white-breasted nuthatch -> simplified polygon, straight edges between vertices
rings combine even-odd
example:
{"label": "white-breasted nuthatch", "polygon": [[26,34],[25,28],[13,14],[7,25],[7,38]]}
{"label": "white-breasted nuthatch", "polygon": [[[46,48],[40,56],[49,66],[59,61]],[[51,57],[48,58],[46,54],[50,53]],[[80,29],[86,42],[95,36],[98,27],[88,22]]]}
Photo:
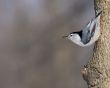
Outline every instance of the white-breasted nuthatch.
{"label": "white-breasted nuthatch", "polygon": [[74,43],[78,45],[83,47],[88,46],[92,44],[96,41],[97,41],[100,35],[100,16],[102,11],[97,11],[97,12],[94,18],[90,21],[89,22],[81,31],[75,32],[70,33],[68,36],[63,36],[66,37]]}

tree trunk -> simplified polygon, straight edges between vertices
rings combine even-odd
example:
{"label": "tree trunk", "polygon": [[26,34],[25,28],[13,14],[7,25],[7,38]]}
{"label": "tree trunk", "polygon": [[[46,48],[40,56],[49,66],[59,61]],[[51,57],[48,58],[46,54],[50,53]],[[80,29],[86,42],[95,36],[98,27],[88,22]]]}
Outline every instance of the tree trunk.
{"label": "tree trunk", "polygon": [[96,50],[93,55],[93,58],[89,61],[87,65],[83,70],[84,72],[83,71],[83,76],[86,76],[86,79],[85,79],[88,85],[88,88],[110,88],[110,0],[96,0],[96,7],[100,8],[102,9],[101,22],[100,21],[101,25],[101,35],[98,41],[96,46]]}

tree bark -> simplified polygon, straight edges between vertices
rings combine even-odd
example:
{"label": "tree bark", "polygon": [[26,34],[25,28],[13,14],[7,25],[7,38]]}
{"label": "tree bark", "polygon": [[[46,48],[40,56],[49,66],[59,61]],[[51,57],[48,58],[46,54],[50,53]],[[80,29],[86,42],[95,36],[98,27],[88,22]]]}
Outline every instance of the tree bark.
{"label": "tree bark", "polygon": [[88,85],[88,88],[110,88],[110,0],[95,0],[96,4],[97,7],[102,9],[102,13],[100,22],[101,26],[101,35],[98,41],[96,46],[96,50],[93,55],[93,58],[89,61],[87,65],[83,70],[83,76],[87,76],[86,77],[85,79]]}

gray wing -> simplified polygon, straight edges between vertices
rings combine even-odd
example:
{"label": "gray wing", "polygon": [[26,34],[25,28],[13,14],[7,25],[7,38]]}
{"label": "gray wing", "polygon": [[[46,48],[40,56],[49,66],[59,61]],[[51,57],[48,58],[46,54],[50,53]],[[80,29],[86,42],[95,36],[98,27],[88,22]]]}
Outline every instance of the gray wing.
{"label": "gray wing", "polygon": [[82,36],[81,41],[84,43],[82,44],[86,44],[90,41],[91,37],[91,30],[90,32],[91,20],[82,31]]}

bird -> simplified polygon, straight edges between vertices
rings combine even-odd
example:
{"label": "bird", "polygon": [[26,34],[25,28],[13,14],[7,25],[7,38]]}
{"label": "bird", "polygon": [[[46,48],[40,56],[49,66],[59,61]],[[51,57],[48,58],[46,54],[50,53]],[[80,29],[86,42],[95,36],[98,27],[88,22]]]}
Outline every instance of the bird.
{"label": "bird", "polygon": [[86,24],[84,28],[82,28],[82,30],[74,32],[72,32],[68,35],[67,36],[63,36],[65,39],[65,37],[72,41],[74,43],[78,45],[79,46],[84,47],[89,46],[96,42],[98,39],[100,35],[100,18],[102,11],[103,10],[98,10],[100,11],[96,11],[98,12],[96,13],[94,18],[93,18]]}

